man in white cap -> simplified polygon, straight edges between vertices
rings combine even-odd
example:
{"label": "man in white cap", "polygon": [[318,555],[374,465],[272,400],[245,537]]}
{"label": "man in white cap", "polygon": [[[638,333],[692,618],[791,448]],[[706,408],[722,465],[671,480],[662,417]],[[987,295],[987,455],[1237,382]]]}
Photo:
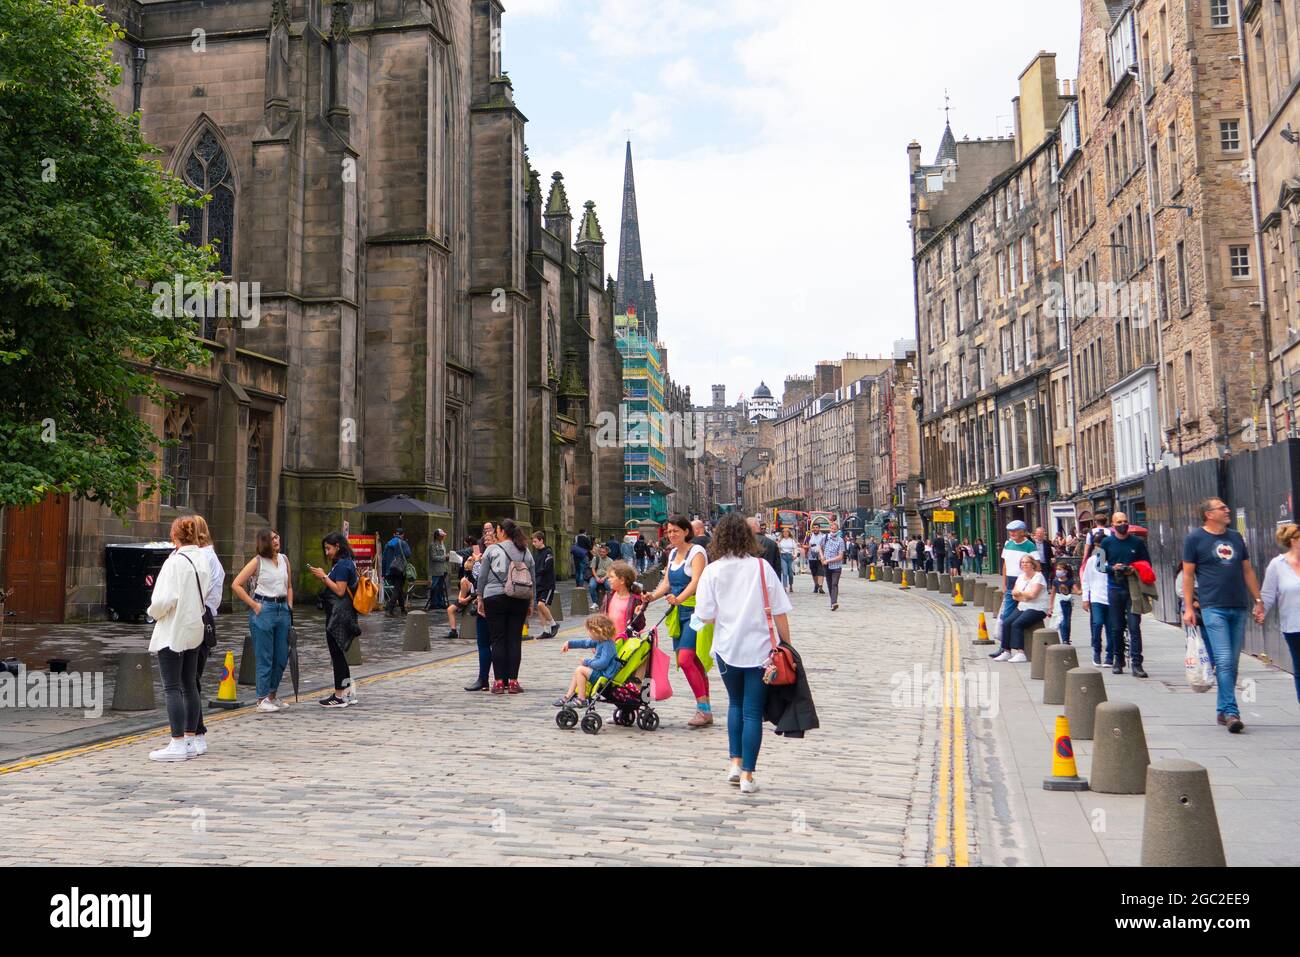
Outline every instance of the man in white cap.
{"label": "man in white cap", "polygon": [[[1001,554],[1001,562],[1004,579],[1004,601],[998,616],[1000,622],[1006,622],[1016,610],[1017,602],[1012,596],[1015,583],[1020,574],[1020,561],[1026,555],[1035,556],[1037,545],[1029,539],[1026,523],[1020,520],[1014,520],[1006,526],[1009,538],[1004,544]],[[999,630],[1004,645],[998,648],[990,657],[996,657],[1005,650],[1005,635]]]}

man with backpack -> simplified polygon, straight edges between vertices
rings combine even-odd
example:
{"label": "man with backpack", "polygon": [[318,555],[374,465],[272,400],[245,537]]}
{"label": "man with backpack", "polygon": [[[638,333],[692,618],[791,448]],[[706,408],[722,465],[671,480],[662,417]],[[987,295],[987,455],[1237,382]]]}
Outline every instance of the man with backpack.
{"label": "man with backpack", "polygon": [[399,608],[404,616],[407,612],[405,597],[407,572],[407,566],[412,555],[412,551],[404,533],[404,529],[399,527],[384,548],[382,556],[382,574],[391,590],[385,605],[385,615],[391,617],[396,616],[396,609]]}

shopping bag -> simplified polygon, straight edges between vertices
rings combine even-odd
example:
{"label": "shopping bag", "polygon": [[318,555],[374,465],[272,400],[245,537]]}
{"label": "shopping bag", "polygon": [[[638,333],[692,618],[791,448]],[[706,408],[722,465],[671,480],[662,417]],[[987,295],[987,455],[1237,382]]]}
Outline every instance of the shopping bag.
{"label": "shopping bag", "polygon": [[651,687],[653,700],[658,701],[666,700],[672,696],[672,689],[669,679],[670,657],[656,644],[652,650],[651,661]]}
{"label": "shopping bag", "polygon": [[1001,628],[1002,624],[1000,616],[995,616],[992,621],[989,631],[991,640],[1000,644],[1001,642]]}
{"label": "shopping bag", "polygon": [[1043,622],[1043,629],[1053,631],[1059,631],[1062,620],[1061,607],[1057,605]]}
{"label": "shopping bag", "polygon": [[1186,639],[1185,669],[1188,683],[1192,690],[1199,693],[1207,692],[1216,685],[1213,662],[1197,627],[1185,627]]}

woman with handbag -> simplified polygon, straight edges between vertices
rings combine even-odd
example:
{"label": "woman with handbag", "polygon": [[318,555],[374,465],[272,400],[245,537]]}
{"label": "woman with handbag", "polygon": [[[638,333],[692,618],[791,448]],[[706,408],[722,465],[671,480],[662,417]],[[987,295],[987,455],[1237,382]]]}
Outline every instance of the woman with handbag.
{"label": "woman with handbag", "polygon": [[701,728],[711,725],[713,721],[707,672],[712,663],[706,649],[701,647],[700,625],[694,619],[698,584],[708,561],[704,548],[693,542],[695,535],[691,522],[682,514],[670,516],[666,525],[667,535],[671,545],[667,557],[665,574],[656,589],[644,599],[647,605],[664,597],[670,606],[667,630],[672,637],[677,663],[696,699],[697,711],[687,723],[689,728]]}
{"label": "woman with handbag", "polygon": [[[201,680],[210,653],[216,644],[215,620],[221,603],[225,572],[213,545],[209,528],[203,516],[195,515],[197,534],[196,543],[207,562],[209,573],[209,581],[204,593],[204,604],[206,609],[204,642],[199,646],[196,668],[196,690],[202,703]],[[201,755],[207,752],[206,730],[201,707],[195,738],[196,755]]]}
{"label": "woman with handbag", "polygon": [[148,651],[158,654],[171,737],[167,747],[150,752],[151,761],[178,762],[197,756],[195,741],[201,710],[196,674],[198,651],[204,641],[204,596],[209,583],[208,565],[198,546],[198,529],[194,516],[186,515],[173,520],[169,537],[176,550],[165,561],[156,578],[147,614],[156,621]]}
{"label": "woman with handbag", "polygon": [[359,582],[359,574],[346,537],[336,531],[324,536],[322,546],[326,559],[332,564],[329,572],[309,564],[307,570],[324,585],[326,591],[322,593],[326,600],[326,641],[334,673],[334,688],[330,695],[319,701],[320,705],[327,708],[344,708],[355,703],[349,667],[346,658],[347,649],[360,632],[352,597]]}
{"label": "woman with handbag", "polygon": [[740,786],[742,795],[758,791],[754,774],[762,737],[767,688],[763,674],[776,655],[784,653],[778,642],[789,644],[788,613],[793,607],[778,578],[770,573],[744,517],[735,512],[724,515],[716,527],[710,548],[710,560],[699,579],[695,617],[701,625],[714,624],[712,652],[717,661],[729,699],[727,724],[730,760],[727,780]]}

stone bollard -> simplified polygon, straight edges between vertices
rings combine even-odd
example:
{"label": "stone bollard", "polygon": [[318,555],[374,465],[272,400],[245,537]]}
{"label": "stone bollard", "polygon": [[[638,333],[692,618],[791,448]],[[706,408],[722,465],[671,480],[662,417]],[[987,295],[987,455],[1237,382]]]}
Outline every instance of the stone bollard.
{"label": "stone bollard", "polygon": [[1152,763],[1147,769],[1140,866],[1145,867],[1175,866],[1180,867],[1226,867],[1226,861],[1207,771],[1200,765],[1184,759],[1173,758]]}
{"label": "stone bollard", "polygon": [[858,577],[865,580],[868,576],[868,563],[864,562],[860,562],[858,568]]}
{"label": "stone bollard", "polygon": [[361,643],[361,637],[359,636],[353,639],[345,655],[346,662],[352,666],[358,666],[362,664]]}
{"label": "stone bollard", "polygon": [[1107,793],[1130,794],[1144,793],[1148,768],[1150,761],[1140,712],[1137,705],[1129,702],[1107,701],[1098,705],[1095,712],[1094,742],[1092,768],[1092,790]]}
{"label": "stone bollard", "polygon": [[1032,647],[1032,652],[1027,652],[1030,658],[1030,680],[1044,680],[1044,668],[1046,657],[1044,652],[1047,647],[1060,644],[1058,632],[1051,630],[1039,629],[1027,635],[1026,645]]}
{"label": "stone bollard", "polygon": [[938,573],[938,590],[940,594],[947,595],[952,595],[951,578],[947,573]]}
{"label": "stone bollard", "polygon": [[939,588],[939,573],[931,571],[924,573],[926,576],[926,584],[927,590],[938,592]]}
{"label": "stone bollard", "polygon": [[901,584],[902,578],[902,569],[896,566],[891,569],[891,582],[894,584]]}
{"label": "stone bollard", "polygon": [[1066,673],[1070,670],[1079,667],[1077,652],[1073,645],[1047,644],[1042,655],[1044,684],[1043,693],[1043,703],[1050,705],[1064,705]]}
{"label": "stone bollard", "polygon": [[245,637],[239,665],[239,674],[237,680],[237,685],[250,686],[256,686],[256,657],[250,632]]}
{"label": "stone bollard", "polygon": [[557,593],[552,595],[551,600],[547,605],[555,622],[558,624],[563,621],[563,611],[562,602]]}
{"label": "stone bollard", "polygon": [[1102,672],[1092,666],[1072,668],[1066,673],[1065,688],[1065,714],[1068,720],[1072,735],[1075,740],[1093,740],[1094,734],[1095,708],[1107,699]]}
{"label": "stone bollard", "polygon": [[973,586],[972,595],[975,605],[979,607],[986,607],[986,594],[988,587],[986,582],[976,580]]}
{"label": "stone bollard", "polygon": [[118,658],[116,678],[112,708],[118,711],[139,711],[152,710],[155,706],[152,664],[153,655],[146,651],[121,652]]}
{"label": "stone bollard", "polygon": [[589,610],[590,600],[589,594],[586,588],[579,588],[575,587],[571,593],[570,612],[573,616],[580,618],[584,618],[587,614]]}
{"label": "stone bollard", "polygon": [[402,648],[403,652],[429,652],[430,646],[428,615],[423,611],[410,611],[407,616],[404,625],[403,643]]}
{"label": "stone bollard", "polygon": [[1041,623],[1027,628],[1023,631],[1024,641],[1024,652],[1031,665],[1034,659],[1034,640],[1035,634],[1042,628]]}

